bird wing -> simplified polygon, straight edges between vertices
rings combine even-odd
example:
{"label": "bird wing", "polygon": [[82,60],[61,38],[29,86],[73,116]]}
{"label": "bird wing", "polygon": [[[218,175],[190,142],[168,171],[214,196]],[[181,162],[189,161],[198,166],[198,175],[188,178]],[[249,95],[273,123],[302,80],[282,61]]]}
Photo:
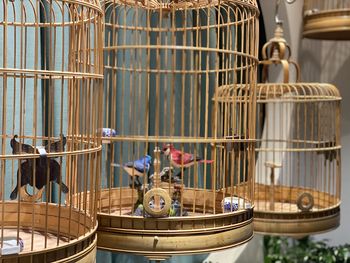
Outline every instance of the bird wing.
{"label": "bird wing", "polygon": [[145,159],[142,159],[134,161],[133,166],[137,171],[142,173],[145,172],[147,173],[149,169],[150,166],[149,163],[147,163]]}
{"label": "bird wing", "polygon": [[60,140],[55,142],[51,142],[49,145],[47,140],[45,143],[45,148],[47,152],[60,152],[64,151],[64,149],[66,142],[66,138],[65,136],[61,134],[61,138]]}
{"label": "bird wing", "polygon": [[12,153],[14,154],[27,153],[36,153],[36,149],[32,146],[28,144],[21,143],[16,141],[17,135],[16,135],[11,139],[10,144],[12,149]]}
{"label": "bird wing", "polygon": [[196,157],[192,154],[184,152],[178,151],[174,151],[172,155],[172,157],[173,161],[179,164],[181,164],[183,162],[185,164],[193,162],[196,160],[198,161],[202,159],[198,157]]}
{"label": "bird wing", "polygon": [[128,162],[123,165],[123,169],[131,176],[142,176],[145,174],[143,173],[148,173],[150,166],[146,159],[143,158],[138,160],[131,162],[133,161]]}

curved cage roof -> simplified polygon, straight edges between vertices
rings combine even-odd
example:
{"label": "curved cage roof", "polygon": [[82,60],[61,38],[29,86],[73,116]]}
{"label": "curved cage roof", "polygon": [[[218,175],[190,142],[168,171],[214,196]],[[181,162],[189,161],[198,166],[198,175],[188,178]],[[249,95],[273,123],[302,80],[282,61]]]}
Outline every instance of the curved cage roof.
{"label": "curved cage roof", "polygon": [[257,102],[262,103],[269,100],[279,99],[275,102],[296,101],[294,102],[309,101],[322,101],[337,100],[341,100],[340,94],[338,89],[334,85],[322,83],[261,83],[257,85]]}
{"label": "curved cage roof", "polygon": [[[245,6],[258,10],[257,2],[254,0],[228,0],[224,1],[212,0],[214,1],[208,0],[197,0],[193,1],[187,0],[170,0],[172,1],[156,0],[108,0],[100,2],[105,6],[106,12],[110,6],[117,5],[121,5],[133,7],[141,7],[146,9],[167,11],[176,10],[180,10],[202,8],[207,8],[219,6],[224,4],[228,4]],[[241,12],[246,12],[246,10],[242,8]]]}

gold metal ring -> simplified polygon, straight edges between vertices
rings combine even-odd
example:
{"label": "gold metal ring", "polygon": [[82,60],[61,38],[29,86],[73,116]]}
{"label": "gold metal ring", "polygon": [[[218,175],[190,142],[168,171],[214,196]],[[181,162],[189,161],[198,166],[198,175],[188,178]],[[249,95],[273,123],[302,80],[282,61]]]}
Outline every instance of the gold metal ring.
{"label": "gold metal ring", "polygon": [[[300,210],[304,212],[310,211],[313,208],[314,204],[314,199],[312,195],[309,193],[305,192],[300,195],[299,196],[297,200],[297,205]],[[307,204],[303,203],[303,199],[305,199],[306,197],[307,202],[305,203]]]}
{"label": "gold metal ring", "polygon": [[[171,199],[167,191],[161,188],[154,188],[149,191],[144,195],[144,199],[143,204],[145,211],[149,214],[154,217],[161,217],[166,216],[169,212],[171,204]],[[150,202],[151,200],[154,196],[158,196],[162,199],[164,200],[164,205],[160,210],[156,210],[150,206]]]}

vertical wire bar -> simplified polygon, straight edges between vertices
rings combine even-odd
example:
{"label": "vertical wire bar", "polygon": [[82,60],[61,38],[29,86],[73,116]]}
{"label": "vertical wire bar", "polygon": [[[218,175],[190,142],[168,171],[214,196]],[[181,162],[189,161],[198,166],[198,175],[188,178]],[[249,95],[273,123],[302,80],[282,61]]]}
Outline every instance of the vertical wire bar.
{"label": "vertical wire bar", "polygon": [[[317,196],[317,200],[319,200],[322,198],[322,194],[320,194],[324,191],[323,184],[323,170],[322,159],[323,155],[321,154],[318,159],[320,160],[318,162],[319,166],[318,181],[320,189],[319,190]],[[320,126],[322,118],[319,106],[317,104],[317,122],[318,126],[317,128],[318,132],[317,136],[317,140],[321,148],[323,145],[321,139],[321,126]]]}
{"label": "vertical wire bar", "polygon": [[[314,164],[315,158],[315,153],[311,152],[309,154],[310,169],[309,178],[309,182],[311,184],[305,187],[310,187],[312,190],[312,195],[315,196],[316,190],[316,188],[314,184],[315,178]],[[310,103],[309,109],[310,107],[310,113],[309,120],[311,120],[310,135],[310,141],[317,144],[317,142],[315,139],[315,121],[314,123],[315,117],[315,108],[314,103]],[[317,206],[316,209],[318,209]]]}
{"label": "vertical wire bar", "polygon": [[[34,89],[33,112],[33,120],[32,133],[34,137],[33,144],[34,145],[38,144],[37,143],[37,132],[38,128],[37,125],[38,125],[37,121],[38,107],[37,109],[38,101],[38,77],[39,76],[35,75],[34,80],[34,85],[33,89]],[[34,36],[35,40],[34,41],[35,45],[34,56],[34,70],[38,70],[39,68],[38,48],[39,38],[39,22],[38,18],[39,8],[39,3],[37,0],[35,8],[35,11],[37,19],[35,21]],[[33,197],[32,202],[32,222],[31,241],[30,246],[31,246],[30,250],[33,251],[34,249],[34,241],[35,219],[35,205],[34,207],[35,201]],[[34,165],[33,170],[33,195],[36,196],[35,192],[36,180],[36,168]]]}
{"label": "vertical wire bar", "polygon": [[[185,85],[186,81],[185,80],[186,74],[181,74],[181,116],[180,127],[181,133],[180,131],[180,136],[183,137],[185,136]],[[183,205],[184,203],[183,194],[185,186],[184,181],[185,174],[183,165],[184,161],[182,157],[181,159],[181,172],[182,176],[181,181],[181,201],[180,214],[183,214]],[[183,12],[184,12],[184,19],[182,25],[182,30],[183,34],[182,39],[182,45],[186,47],[187,39],[186,28],[188,16],[188,12],[187,7],[186,7]],[[182,49],[181,60],[181,70],[183,71],[186,67],[186,51]],[[184,147],[185,147],[183,143],[181,143],[181,151],[184,152]],[[196,166],[196,161],[195,164]],[[190,177],[190,172],[189,175]]]}
{"label": "vertical wire bar", "polygon": [[[210,7],[204,8],[202,8],[198,7],[197,9],[196,7],[197,21],[197,27],[199,30],[198,23],[201,27],[201,31],[198,34],[198,38],[196,38],[196,42],[194,43],[197,47],[198,46],[202,47],[202,39],[204,35],[209,28],[208,18],[203,23],[206,23],[204,27],[202,24],[202,21],[200,18],[200,12],[206,13],[208,17],[210,12]],[[196,84],[198,83],[198,87],[200,87],[198,90],[198,104],[197,108],[200,109],[202,108],[202,104],[203,78],[203,62],[205,62],[203,58],[203,52],[202,48],[199,48],[198,61],[198,65],[200,65],[200,72],[198,76],[198,80]],[[202,115],[203,115],[201,111],[198,111],[197,115],[197,119],[198,127],[196,132],[201,138],[201,126],[200,124],[202,119]],[[205,194],[206,184],[206,179],[204,179],[201,186],[203,190],[203,194]],[[206,200],[204,195],[203,201],[204,199],[203,213],[205,213],[205,204]],[[199,179],[199,173],[198,175],[198,181]],[[206,55],[208,54],[206,51]]]}
{"label": "vertical wire bar", "polygon": [[[121,93],[121,98],[125,98],[125,81],[126,75],[125,77],[126,71],[126,56],[125,52],[125,48],[122,51],[122,67],[121,88],[122,86]],[[126,28],[127,18],[126,13],[127,15],[126,7],[123,6],[123,25],[121,29],[123,34],[123,41],[122,46],[126,47],[127,43],[126,42]],[[121,103],[120,120],[120,126],[121,132],[124,136],[124,113],[124,101],[123,99]],[[123,169],[119,169],[119,180],[120,194],[119,199],[122,200],[123,185],[122,170]],[[123,160],[122,157],[122,143],[120,143],[120,150],[119,159],[120,159],[119,163],[121,164]],[[122,206],[120,206],[120,214],[122,214]],[[112,178],[111,181],[110,183],[112,183]],[[119,45],[119,40],[118,43]]]}
{"label": "vertical wire bar", "polygon": [[[238,104],[238,125],[237,123],[238,130],[238,134],[241,135],[244,131],[244,126],[249,122],[246,122],[246,114],[244,110],[244,106],[248,95],[245,91],[245,94],[242,94]],[[242,187],[241,189],[242,182],[241,178],[242,172],[242,158],[244,159],[244,153],[238,150],[237,163],[237,186],[238,196],[242,196]],[[237,57],[239,69],[238,67],[238,78],[236,81],[236,83],[240,89],[244,88],[242,81],[244,77],[243,67],[244,63],[244,58],[242,55],[238,55]],[[236,51],[243,51],[244,45],[243,41],[237,41]],[[237,11],[237,21],[244,19],[242,11],[238,6]],[[240,28],[241,30],[240,35],[240,39],[244,39],[245,28],[243,24]]]}
{"label": "vertical wire bar", "polygon": [[[193,84],[194,92],[194,98],[190,101],[194,100],[193,108],[189,111],[193,113],[193,122],[190,119],[190,123],[194,124],[193,131],[193,137],[196,138],[200,136],[198,132],[197,121],[197,116],[196,112],[192,109],[199,109],[197,104],[199,99],[198,96],[198,91],[197,82],[199,87],[199,82],[197,81],[199,72],[201,72],[201,65],[199,61],[201,54],[200,46],[198,46],[200,42],[200,32],[199,28],[203,25],[200,21],[200,9],[197,8],[195,11],[196,16],[195,17],[195,21],[192,19],[195,24],[195,42],[192,36],[192,46],[195,46],[199,49],[194,52],[193,56],[195,73],[193,78],[193,82],[191,81],[194,85]],[[193,189],[193,196],[192,213],[195,213],[196,209],[196,201],[197,197],[196,193],[198,192],[195,190],[199,188],[198,182],[199,178],[198,167],[194,165],[194,173],[193,178],[194,176]],[[197,69],[195,65],[199,66]],[[188,188],[190,185],[188,182]],[[200,110],[196,111],[200,112]]]}
{"label": "vertical wire bar", "polygon": [[288,126],[288,131],[286,130],[287,133],[289,130],[289,138],[286,138],[286,146],[287,150],[284,153],[286,157],[285,158],[287,165],[283,171],[282,172],[282,176],[286,177],[287,178],[286,182],[289,187],[289,195],[287,199],[287,203],[289,203],[289,212],[291,212],[294,208],[295,204],[293,204],[292,200],[292,191],[293,187],[292,182],[293,175],[292,170],[292,159],[293,153],[290,149],[294,148],[293,147],[293,140],[294,136],[293,131],[291,127],[291,125],[288,125],[288,121],[289,122],[293,125],[295,122],[294,115],[295,117],[294,110],[295,103],[296,102],[292,101],[290,102],[286,102],[286,116],[292,116],[289,120],[285,117],[284,125],[287,129]]}
{"label": "vertical wire bar", "polygon": [[300,188],[301,182],[301,164],[300,166],[301,152],[300,150],[301,146],[301,141],[302,139],[300,133],[302,125],[301,113],[303,104],[302,102],[296,104],[296,115],[297,116],[296,123],[296,146],[297,150],[296,163],[297,174],[296,183],[297,187]]}
{"label": "vertical wire bar", "polygon": [[[15,47],[13,50],[14,53],[13,58],[14,56],[13,67],[17,69],[17,59],[16,61],[17,55],[17,33],[16,35],[17,30],[17,26],[15,24],[13,27],[13,46]],[[16,79],[18,75],[14,74],[13,79],[14,83],[13,92],[13,105],[14,105],[13,109],[13,113],[12,117],[14,121],[15,119],[17,106],[16,108],[16,99],[17,95],[16,93],[17,87],[17,83]],[[14,187],[14,160],[12,160],[12,168],[11,185],[11,189],[15,188]],[[12,135],[16,134],[15,133],[16,123],[17,122],[13,121],[12,126]],[[13,16],[16,21],[16,14],[14,9]],[[4,30],[6,29],[5,25],[6,19],[4,22]],[[5,59],[6,52],[3,52]],[[4,79],[6,75],[4,73]],[[6,40],[5,36],[3,39]],[[5,51],[5,45],[4,47],[4,51]],[[7,10],[7,6],[5,9]]]}
{"label": "vertical wire bar", "polygon": [[[206,214],[206,207],[207,199],[206,201],[207,188],[207,184],[206,169],[204,169],[204,172],[203,177],[204,177],[203,184],[204,182],[203,189],[203,203],[204,201],[203,208],[203,214]],[[210,26],[208,25],[211,25],[210,20],[210,16],[211,12],[209,7],[207,7],[208,11],[207,21],[206,26],[207,24],[206,33],[206,48],[209,49],[210,31]],[[208,96],[209,77],[209,73],[206,69],[205,76],[205,97]],[[206,59],[205,63],[206,67],[204,68],[208,68],[209,62],[209,58],[210,52],[208,51],[206,52],[205,53]],[[206,124],[204,130],[205,132],[204,136],[206,139],[207,135],[207,129]],[[204,114],[204,120],[207,124],[208,120],[208,119],[206,114]],[[204,151],[204,155],[206,156],[206,151]],[[202,93],[201,96],[202,98]]]}
{"label": "vertical wire bar", "polygon": [[[234,53],[233,56],[233,82],[232,80],[233,89],[232,94],[229,95],[232,97],[232,110],[231,114],[232,132],[233,137],[236,133],[239,137],[242,133],[238,130],[239,128],[237,124],[239,120],[238,116],[239,112],[239,102],[242,98],[238,92],[239,89],[238,76],[239,71],[238,66],[238,55]],[[239,172],[236,168],[238,166],[237,160],[238,156],[236,151],[231,151],[232,158],[231,163],[231,172],[232,176],[231,181],[231,188],[230,199],[232,200],[233,196],[238,194],[238,187],[235,186],[238,184],[238,180]],[[234,38],[235,40],[232,47],[233,51],[238,52],[238,38],[239,40],[238,33],[238,27],[237,23],[234,27]],[[239,21],[238,10],[235,10],[234,17],[235,21]],[[231,212],[232,210],[232,204],[231,206]],[[235,173],[236,171],[237,179]]]}
{"label": "vertical wire bar", "polygon": [[[103,71],[104,75],[103,88],[103,96],[105,103],[103,107],[104,116],[104,120],[103,125],[98,128],[107,127],[116,129],[115,120],[115,116],[114,114],[116,111],[115,107],[116,103],[110,103],[117,100],[114,99],[114,85],[109,83],[113,83],[115,74],[114,73],[116,66],[112,64],[113,53],[115,56],[115,50],[106,50],[106,47],[111,43],[116,43],[113,40],[115,34],[111,34],[115,29],[111,25],[109,19],[114,13],[114,2],[109,5],[106,3],[103,4],[105,15],[103,23],[104,24],[103,37],[103,50],[104,64]],[[108,176],[110,177],[114,172],[114,167],[109,164],[115,161],[110,155],[110,162],[108,162],[108,153],[112,151],[113,141],[108,141],[104,148],[105,154],[101,154],[104,158],[104,163],[105,171],[103,175],[101,173],[101,185],[99,199],[99,212],[102,212],[103,204],[102,197],[105,193],[104,188],[107,188],[108,192],[108,201],[109,203],[108,208],[110,211],[110,189],[108,183]],[[102,139],[102,144],[106,143]],[[101,129],[101,136],[103,136],[102,131]],[[111,16],[109,12],[113,13]]]}
{"label": "vertical wire bar", "polygon": [[[85,81],[85,85],[83,84],[83,94],[82,98],[85,99],[85,109],[83,109],[84,113],[86,117],[85,123],[83,125],[81,133],[83,134],[87,134],[86,142],[89,149],[90,147],[91,137],[91,131],[90,127],[91,123],[91,118],[93,118],[92,108],[94,105],[94,100],[91,101],[92,95],[90,78],[82,80],[84,84]],[[86,171],[84,175],[83,200],[83,210],[84,216],[83,220],[84,220],[83,228],[86,226],[87,218],[87,202],[88,201],[87,197],[89,181],[91,184],[91,180],[89,180],[89,174],[91,175],[92,168],[93,163],[90,158],[92,156],[88,153],[83,160],[84,164],[84,170]],[[86,45],[85,50],[86,56],[89,62],[87,65],[89,65],[92,63],[91,58],[89,55],[89,52],[92,48],[91,38],[90,37],[91,33],[90,24],[86,24]],[[90,72],[91,70],[90,66],[85,70]],[[91,10],[87,13],[90,14]],[[85,230],[83,229],[84,233],[85,236]],[[82,134],[81,136],[82,140],[83,138]],[[89,19],[89,16],[86,17]],[[81,144],[84,145],[84,142]]]}
{"label": "vertical wire bar", "polygon": [[[24,26],[23,26],[25,22],[24,19],[24,10],[23,1],[20,6],[21,10],[20,18],[21,20],[20,41],[20,64],[21,68],[25,68],[25,63],[24,59],[25,53],[25,51],[23,55],[23,48],[25,44],[26,40],[24,38]],[[23,144],[23,134],[24,136],[23,119],[24,115],[23,111],[23,106],[25,99],[23,90],[25,87],[24,81],[24,77],[21,73],[20,88],[20,107],[19,111],[20,117],[20,122],[19,126],[20,132],[20,140]],[[21,194],[21,190],[20,192],[18,187],[17,189],[18,193],[18,202],[17,230],[17,240],[19,240],[20,224],[20,220]],[[17,180],[17,184],[20,188],[21,184],[21,160],[19,160],[18,163],[19,171]],[[4,95],[4,99],[6,98]]]}
{"label": "vertical wire bar", "polygon": [[[247,191],[245,187],[249,179],[247,173],[247,163],[249,167],[252,162],[251,158],[251,154],[245,150],[243,152],[243,199],[243,209],[246,209]],[[252,103],[252,99],[248,95],[248,91],[247,93],[245,102],[244,107],[245,116],[243,132],[240,137],[240,140],[247,138],[248,131],[250,124],[249,117],[250,107],[249,107]],[[250,19],[247,17],[245,12],[243,12],[243,21],[247,19],[246,26],[246,30],[242,30],[243,35],[247,37],[241,38],[246,40],[246,48],[245,52],[249,55],[249,48],[250,42],[248,37],[250,36]],[[250,64],[250,60],[247,55],[245,58],[245,64],[247,68],[245,70],[245,76],[242,85],[247,91],[248,87],[247,84],[247,80],[250,79],[250,75],[251,73],[248,69]],[[242,50],[244,50],[244,46],[242,46]],[[241,69],[243,70],[243,64]],[[255,130],[253,126],[252,129]],[[242,41],[242,45],[243,43],[244,41]],[[254,114],[252,117],[253,118]],[[250,195],[249,198],[250,200]]]}
{"label": "vertical wire bar", "polygon": [[[117,67],[119,51],[115,49],[111,50],[108,50],[107,57],[112,57],[114,54],[114,64],[111,63],[111,85],[109,81],[107,84],[107,92],[111,92],[112,96],[111,97],[111,105],[114,105],[110,108],[112,109],[110,114],[111,116],[111,127],[117,129],[117,127],[120,127],[117,122],[117,118],[118,116],[117,111],[117,107],[116,103],[112,103],[117,101],[117,90],[118,74]],[[111,14],[112,22],[105,20],[106,24],[108,21],[108,26],[110,26],[111,41],[112,45],[117,45],[118,43],[117,41],[119,38],[120,29],[117,30],[115,26],[112,26],[117,24],[116,19],[116,14],[117,8],[115,0],[114,0],[112,6]],[[112,183],[113,177],[115,173],[114,167],[110,167],[106,170],[106,177],[107,175],[106,181],[108,189],[108,213],[111,214],[111,194],[112,188],[114,183]],[[111,152],[110,160],[115,162],[115,150],[114,143],[110,143],[110,154]],[[122,160],[120,155],[119,163],[121,164]],[[121,178],[121,168],[119,171],[119,175]],[[119,198],[121,203],[121,190]],[[123,130],[121,130],[117,133],[123,133]],[[107,182],[109,176],[109,185]],[[119,119],[121,122],[122,115]],[[108,176],[107,171],[109,170],[109,174]],[[108,159],[107,155],[105,159]],[[110,43],[108,41],[107,45]],[[109,86],[112,85],[112,87]],[[118,186],[121,187],[121,185]]]}
{"label": "vertical wire bar", "polygon": [[[4,225],[5,213],[5,179],[6,171],[5,167],[6,163],[6,160],[1,160],[1,188],[2,198],[1,202],[2,208],[1,214],[2,218],[1,223],[1,248],[3,248],[4,233],[5,223]],[[4,13],[3,36],[3,68],[7,68],[7,52],[8,18],[8,1],[3,2],[4,6]],[[7,105],[6,107],[7,97],[7,75],[4,71],[3,78],[3,89],[2,104],[3,102],[2,111],[2,135],[7,134],[6,131],[7,118],[6,113]],[[2,153],[0,154],[5,155],[6,153],[6,137],[2,136],[2,147],[1,145]],[[14,80],[16,83],[15,77]]]}
{"label": "vertical wire bar", "polygon": [[[133,134],[134,129],[136,120],[134,114],[136,110],[134,110],[137,106],[135,102],[135,95],[134,86],[136,74],[132,74],[136,71],[136,64],[135,49],[128,49],[129,59],[129,70],[128,74],[129,80],[128,96],[130,101],[128,107],[125,108],[126,112],[128,121],[126,122],[128,133],[129,135]],[[132,190],[131,195],[131,200],[135,200],[134,199],[135,179],[134,170],[131,179],[129,175],[128,178],[128,184],[131,185]],[[130,33],[130,38],[132,41],[132,43],[135,43],[135,29],[128,29],[126,32]],[[136,150],[133,142],[132,144],[132,151],[134,156],[130,160],[135,160],[140,157],[135,157],[135,152],[139,152],[137,148]],[[137,18],[133,13],[133,20],[132,26],[136,25]],[[134,208],[132,205],[130,209],[133,215],[134,212]],[[126,33],[123,38],[126,39]],[[145,180],[145,175],[142,179]],[[124,68],[125,71],[128,68]],[[137,13],[138,8],[136,8]],[[129,181],[130,179],[131,183]]]}
{"label": "vertical wire bar", "polygon": [[[147,7],[146,16],[146,30],[143,26],[141,31],[145,31],[147,36],[146,43],[146,57],[147,55],[146,61],[146,65],[147,65],[145,69],[146,74],[145,93],[145,106],[146,104],[145,111],[145,146],[146,146],[144,150],[146,152],[150,151],[149,147],[149,143],[148,138],[149,140],[150,124],[150,106],[149,108],[150,102],[150,96],[151,92],[150,88],[151,82],[150,84],[151,78],[151,70],[150,66],[151,60],[151,27],[151,18],[152,14],[150,9],[148,8]],[[144,186],[143,193],[144,196],[146,191],[145,187]],[[148,5],[150,4],[148,1]]]}
{"label": "vertical wire bar", "polygon": [[[171,55],[172,59],[171,62],[171,66],[173,70],[171,74],[171,77],[173,81],[171,81],[170,88],[169,101],[170,99],[169,106],[169,132],[165,135],[170,137],[174,136],[175,132],[175,105],[176,107],[175,98],[175,80],[177,75],[176,72],[177,68],[176,59],[176,53],[177,55],[176,49],[171,49]],[[172,9],[171,14],[171,25],[169,28],[171,35],[171,42],[174,46],[177,42],[177,38],[176,37],[178,33],[177,32],[175,26],[176,26],[176,22],[175,17],[176,17],[176,13],[175,9]],[[171,177],[173,176],[173,172],[170,168],[169,173],[169,185],[168,190],[170,196],[171,193]]]}
{"label": "vertical wire bar", "polygon": [[[66,37],[65,34],[65,21],[66,11],[65,13],[66,8],[64,7],[66,7],[65,3],[60,4],[62,5],[62,12],[61,10],[62,17],[62,21],[61,25],[62,29],[62,47],[61,51],[62,55],[61,66],[62,73],[65,69],[64,70],[65,52],[65,47],[66,49],[65,42]],[[60,110],[59,117],[60,121],[59,128],[60,132],[59,133],[62,140],[61,134],[63,137],[63,130],[64,108],[64,100],[63,102],[64,94],[64,86],[65,80],[64,76],[61,77],[61,81],[60,104]],[[59,175],[60,180],[59,184],[58,201],[58,218],[61,219],[62,213],[62,209],[61,205],[62,201],[62,189],[63,171],[62,173],[63,158],[61,155],[59,158],[59,166],[61,167]],[[57,229],[57,246],[58,246],[60,242],[61,230],[61,220],[58,220]],[[63,149],[63,143],[61,140],[61,149]],[[68,134],[65,135],[68,136]]]}
{"label": "vertical wire bar", "polygon": [[[53,60],[51,48],[52,49],[54,48],[52,40],[52,34],[51,30],[53,26],[52,19],[53,21],[52,12],[52,0],[49,0],[48,6],[49,12],[48,16],[50,28],[45,32],[49,34],[48,39],[48,43],[46,42],[47,38],[46,34],[43,35],[44,39],[43,43],[45,47],[44,55],[46,60],[45,70],[52,71],[52,65],[51,61]],[[44,135],[48,137],[47,140],[49,146],[51,142],[52,130],[52,126],[51,128],[52,123],[51,119],[53,118],[52,113],[52,107],[50,104],[50,96],[52,92],[50,88],[52,81],[50,74],[49,77],[47,84],[48,84],[44,89],[45,94],[44,99],[44,110],[46,113],[46,108],[48,109],[47,118],[48,123],[44,122],[47,124],[46,130]],[[48,233],[49,207],[49,203],[51,198],[50,183],[49,179],[50,175],[50,160],[45,160],[48,164],[46,168],[46,181],[45,194],[46,192],[45,199],[45,217],[44,234],[45,232],[44,239],[44,248],[47,249]],[[46,24],[48,21],[45,21]],[[45,258],[46,260],[46,253]]]}
{"label": "vertical wire bar", "polygon": [[[84,168],[85,172],[84,175],[83,198],[82,202],[83,206],[84,220],[83,228],[85,227],[87,226],[87,204],[88,200],[87,195],[89,189],[90,190],[90,195],[92,190],[87,187],[92,183],[91,177],[93,168],[93,162],[91,158],[91,154],[86,154],[88,155],[85,155],[82,161],[84,162]],[[90,120],[93,115],[93,114],[90,108],[94,106],[94,100],[92,101],[91,102],[92,94],[91,88],[92,90],[90,79],[86,80],[85,81],[86,92],[85,96],[87,101],[90,101],[90,103],[86,103],[86,109],[85,109],[87,117],[85,125],[86,125],[85,132],[82,134],[87,134],[87,138],[86,138],[88,146],[89,148],[90,146],[90,140],[91,142],[90,133]],[[91,47],[89,42],[88,40],[89,45],[87,47],[87,53],[88,55],[88,51]],[[87,35],[88,37],[91,33],[89,31]],[[87,29],[89,30],[90,28],[88,25]],[[85,230],[83,229],[84,234],[85,236]]]}
{"label": "vertical wire bar", "polygon": [[[217,25],[216,44],[216,48],[220,50],[220,35],[225,29],[225,21],[221,16],[221,12],[227,11],[227,5],[222,5],[219,1],[217,8],[218,8],[217,17]],[[204,137],[207,139],[209,135],[208,133],[209,125],[209,98],[210,94],[209,83],[209,77],[207,73],[206,79],[205,102],[205,126],[204,130],[205,132]],[[218,108],[218,88],[217,88],[220,84],[220,60],[219,56],[215,56],[215,89],[214,94],[215,102],[213,107],[214,113]],[[215,201],[216,197],[217,169],[217,159],[215,158],[211,168],[212,190],[212,198],[213,214],[216,214],[216,208]],[[217,127],[218,121],[218,117],[215,113],[215,119],[211,121],[214,123],[214,127]],[[208,152],[207,146],[204,149],[204,159],[207,160]],[[209,46],[210,34],[208,28],[207,35],[207,49]],[[209,60],[209,56],[207,54],[206,69],[210,68]],[[216,157],[217,155],[217,151],[216,146],[213,150],[213,156]],[[207,178],[207,168],[205,165],[204,172],[204,177]],[[217,129],[214,128],[215,134],[213,135],[216,140],[217,137]],[[208,21],[207,25],[210,25],[209,14],[208,17]],[[224,59],[224,53],[222,53],[222,59]]]}

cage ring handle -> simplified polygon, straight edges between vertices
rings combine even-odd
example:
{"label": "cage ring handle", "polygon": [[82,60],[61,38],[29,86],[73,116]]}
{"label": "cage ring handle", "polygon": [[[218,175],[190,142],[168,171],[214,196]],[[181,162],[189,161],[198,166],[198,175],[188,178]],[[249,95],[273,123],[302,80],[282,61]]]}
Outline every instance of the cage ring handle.
{"label": "cage ring handle", "polygon": [[[284,59],[289,60],[291,56],[291,51],[290,47],[281,36],[276,36],[276,33],[275,36],[265,44],[264,45],[261,52],[263,61],[264,60],[271,59]],[[269,57],[267,54],[269,50],[270,52]]]}
{"label": "cage ring handle", "polygon": [[[313,208],[314,204],[314,200],[313,196],[310,193],[306,192],[302,192],[304,193],[300,194],[297,200],[297,206],[301,211],[306,212],[310,211]],[[302,201],[306,198],[307,201],[306,204]]]}
{"label": "cage ring handle", "polygon": [[[144,208],[147,213],[154,217],[162,217],[168,215],[171,205],[171,199],[167,191],[161,188],[154,188],[149,191],[145,193],[143,203]],[[159,210],[157,210],[151,207],[150,204],[151,199],[157,195],[164,200],[164,206]]]}

